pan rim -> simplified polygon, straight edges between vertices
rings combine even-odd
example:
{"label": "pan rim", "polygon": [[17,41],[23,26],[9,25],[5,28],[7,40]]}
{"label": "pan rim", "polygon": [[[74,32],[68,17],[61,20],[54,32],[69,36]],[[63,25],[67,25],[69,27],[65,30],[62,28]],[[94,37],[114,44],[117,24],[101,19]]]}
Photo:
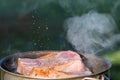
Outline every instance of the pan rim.
{"label": "pan rim", "polygon": [[[13,75],[13,76],[22,77],[22,78],[27,78],[27,79],[37,79],[37,80],[42,79],[43,80],[45,79],[45,80],[51,80],[50,78],[39,78],[39,77],[31,77],[31,76],[25,76],[25,75],[21,75],[21,74],[14,73],[7,70],[6,70],[2,67],[2,63],[5,59],[13,55],[16,55],[16,54],[23,54],[23,53],[34,53],[35,52],[36,53],[37,52],[38,53],[38,52],[61,52],[57,50],[41,50],[41,51],[28,51],[28,52],[20,52],[20,53],[16,53],[11,55],[9,55],[3,58],[0,60],[0,69],[1,69],[1,71],[3,71],[11,75]],[[57,78],[57,79],[56,78],[55,79],[54,78],[52,80],[66,80],[66,79],[76,79],[77,78],[91,77],[91,76],[96,76],[104,73],[104,72],[108,71],[112,66],[111,62],[108,60],[101,57],[99,57],[100,58],[104,59],[105,62],[110,65],[108,65],[108,68],[106,70],[103,70],[99,72],[96,72],[97,73],[89,74],[89,75],[85,75],[85,76],[75,76],[75,77],[68,77],[68,78]],[[96,55],[95,55],[96,56]],[[97,57],[98,57],[98,56]]]}

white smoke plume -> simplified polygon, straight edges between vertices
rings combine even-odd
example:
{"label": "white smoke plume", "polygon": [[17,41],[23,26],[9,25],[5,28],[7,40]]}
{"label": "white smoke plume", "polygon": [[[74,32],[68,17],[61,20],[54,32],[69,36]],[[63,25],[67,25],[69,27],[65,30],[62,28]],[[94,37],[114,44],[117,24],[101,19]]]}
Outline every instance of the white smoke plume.
{"label": "white smoke plume", "polygon": [[67,29],[67,38],[70,43],[74,46],[76,50],[82,52],[95,54],[101,51],[106,48],[112,48],[114,44],[120,40],[120,34],[115,34],[115,32],[113,31],[117,30],[116,24],[114,20],[111,15],[107,14],[104,14],[98,13],[94,11],[91,11],[86,14],[81,15],[83,16],[77,16],[70,18],[65,21],[65,26],[64,24],[66,31]]}

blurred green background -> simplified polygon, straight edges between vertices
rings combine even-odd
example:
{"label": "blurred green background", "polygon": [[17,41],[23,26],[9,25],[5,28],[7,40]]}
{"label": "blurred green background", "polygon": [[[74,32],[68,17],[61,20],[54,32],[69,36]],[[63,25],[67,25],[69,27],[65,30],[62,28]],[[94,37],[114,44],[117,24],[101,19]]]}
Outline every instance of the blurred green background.
{"label": "blurred green background", "polygon": [[[120,31],[120,0],[0,0],[0,58],[4,57],[11,54],[18,52],[32,51],[41,50],[66,50],[70,49],[73,50],[73,48],[71,44],[67,41],[66,36],[66,32],[64,29],[63,25],[65,20],[70,17],[76,16],[80,16],[85,13],[89,12],[90,10],[94,10],[100,13],[107,13],[113,16],[118,28],[118,34]],[[110,71],[111,71],[111,79],[114,80],[120,80],[120,76],[119,78],[120,72],[120,48],[118,45],[112,52],[108,52],[101,54],[100,55],[108,59],[112,62],[113,65]]]}

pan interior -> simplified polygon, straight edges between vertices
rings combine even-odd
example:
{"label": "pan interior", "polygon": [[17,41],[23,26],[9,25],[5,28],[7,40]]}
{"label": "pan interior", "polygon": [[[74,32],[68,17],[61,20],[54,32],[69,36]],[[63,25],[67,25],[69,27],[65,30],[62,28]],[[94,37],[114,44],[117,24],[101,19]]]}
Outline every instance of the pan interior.
{"label": "pan interior", "polygon": [[[6,71],[14,73],[16,73],[17,66],[18,62],[18,58],[37,58],[44,55],[51,53],[53,53],[53,54],[58,52],[60,51],[34,51],[30,52],[18,53],[8,56],[1,60],[1,68],[5,70]],[[82,54],[86,59],[85,58],[86,61],[84,62],[87,62],[87,65],[90,65],[92,69],[93,73],[92,75],[95,75],[103,72],[108,70],[109,68],[110,70],[111,65],[112,64],[108,61],[104,59],[94,55],[90,54]]]}

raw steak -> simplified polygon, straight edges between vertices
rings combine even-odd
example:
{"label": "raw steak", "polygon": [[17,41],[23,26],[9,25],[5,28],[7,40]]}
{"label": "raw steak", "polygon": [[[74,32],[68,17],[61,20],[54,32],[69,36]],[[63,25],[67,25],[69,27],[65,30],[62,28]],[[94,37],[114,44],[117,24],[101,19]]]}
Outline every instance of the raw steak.
{"label": "raw steak", "polygon": [[82,74],[86,75],[84,74],[91,74],[90,70],[89,72],[88,69],[84,64],[82,61],[81,57],[76,53],[72,51],[62,51],[60,52],[55,54],[54,52],[54,54],[52,53],[49,54],[36,59],[20,58],[18,58],[18,63],[17,72],[24,75],[29,76],[43,78],[65,78],[78,76],[78,75]]}

